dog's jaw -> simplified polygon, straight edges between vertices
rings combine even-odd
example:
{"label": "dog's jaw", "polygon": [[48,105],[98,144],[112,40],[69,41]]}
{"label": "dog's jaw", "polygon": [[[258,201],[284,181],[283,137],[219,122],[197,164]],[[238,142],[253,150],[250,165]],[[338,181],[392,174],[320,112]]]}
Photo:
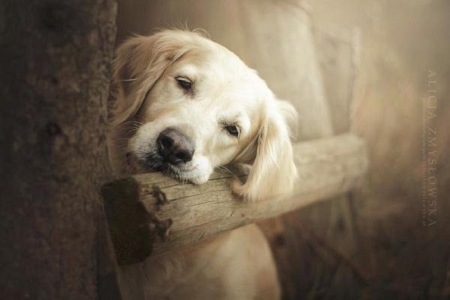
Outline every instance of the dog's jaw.
{"label": "dog's jaw", "polygon": [[203,184],[207,182],[214,169],[208,158],[202,155],[194,155],[193,160],[187,163],[176,166],[164,161],[162,157],[158,153],[153,142],[148,142],[145,147],[135,139],[130,139],[128,147],[130,151],[126,153],[126,159],[127,169],[132,171],[132,173],[139,173],[160,172],[182,181],[190,182],[197,185]]}

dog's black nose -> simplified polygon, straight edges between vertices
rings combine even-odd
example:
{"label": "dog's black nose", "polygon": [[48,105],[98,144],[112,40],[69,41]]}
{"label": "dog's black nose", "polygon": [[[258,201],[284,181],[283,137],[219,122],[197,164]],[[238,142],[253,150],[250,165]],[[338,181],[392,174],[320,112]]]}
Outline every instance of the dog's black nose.
{"label": "dog's black nose", "polygon": [[158,135],[157,141],[158,153],[163,157],[164,161],[176,165],[187,162],[191,161],[195,150],[194,144],[190,138],[178,130],[174,128],[167,128]]}

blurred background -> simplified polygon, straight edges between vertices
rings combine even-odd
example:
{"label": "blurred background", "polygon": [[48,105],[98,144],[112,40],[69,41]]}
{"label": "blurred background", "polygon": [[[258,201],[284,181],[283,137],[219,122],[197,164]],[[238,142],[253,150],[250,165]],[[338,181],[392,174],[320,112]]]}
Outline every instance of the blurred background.
{"label": "blurred background", "polygon": [[370,168],[360,188],[340,197],[323,201],[288,215],[260,224],[271,242],[279,270],[285,299],[450,299],[450,228],[449,224],[450,162],[446,155],[450,148],[450,0],[316,0],[312,1],[276,0],[181,1],[119,0],[117,45],[133,33],[149,34],[160,28],[173,27],[205,30],[212,40],[222,44],[237,54],[251,67],[257,70],[279,97],[291,101],[297,108],[300,118],[296,140],[301,141],[341,134],[350,131],[365,139],[369,150]]}

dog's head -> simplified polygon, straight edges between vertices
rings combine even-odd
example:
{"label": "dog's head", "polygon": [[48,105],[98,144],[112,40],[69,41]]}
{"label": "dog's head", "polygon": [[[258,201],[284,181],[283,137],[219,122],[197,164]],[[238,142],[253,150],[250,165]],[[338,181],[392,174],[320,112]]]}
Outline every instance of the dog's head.
{"label": "dog's head", "polygon": [[113,123],[116,130],[123,133],[118,139],[124,141],[120,155],[132,157],[137,168],[144,171],[163,171],[177,178],[199,184],[206,182],[214,168],[232,163],[247,163],[252,165],[247,182],[233,184],[234,191],[245,198],[255,200],[278,195],[291,190],[296,174],[287,121],[295,118],[295,109],[286,102],[277,100],[261,78],[229,50],[193,32],[167,30],[148,37],[141,36],[133,37],[119,47],[114,65],[113,85],[117,93],[113,116]]}

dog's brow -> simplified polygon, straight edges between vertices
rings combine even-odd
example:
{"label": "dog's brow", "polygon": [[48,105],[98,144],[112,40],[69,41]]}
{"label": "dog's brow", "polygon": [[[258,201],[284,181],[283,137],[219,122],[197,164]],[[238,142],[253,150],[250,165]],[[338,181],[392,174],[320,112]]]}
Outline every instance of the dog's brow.
{"label": "dog's brow", "polygon": [[181,76],[188,77],[190,80],[195,81],[197,76],[197,69],[195,66],[191,65],[185,65],[183,66],[177,70],[178,77],[179,76]]}
{"label": "dog's brow", "polygon": [[239,122],[242,118],[241,112],[236,114],[231,115],[233,116],[223,116],[219,117],[219,123],[224,124],[235,124]]}

